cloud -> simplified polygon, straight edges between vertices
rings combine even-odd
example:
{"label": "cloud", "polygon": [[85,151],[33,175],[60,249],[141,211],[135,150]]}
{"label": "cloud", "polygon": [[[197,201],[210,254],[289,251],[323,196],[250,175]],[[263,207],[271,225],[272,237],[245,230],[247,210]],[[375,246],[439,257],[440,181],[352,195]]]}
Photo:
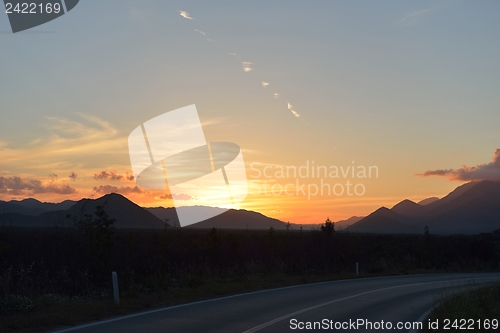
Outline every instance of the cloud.
{"label": "cloud", "polygon": [[101,185],[92,189],[97,193],[104,194],[114,193],[125,194],[132,194],[130,193],[141,194],[145,192],[137,186],[133,187],[127,186],[121,186],[119,187],[111,185]]}
{"label": "cloud", "polygon": [[298,118],[302,116],[297,112],[294,110],[293,109],[293,105],[292,107],[291,103],[288,102],[288,109],[292,112],[294,116]]}
{"label": "cloud", "polygon": [[274,98],[279,98],[279,94],[278,93],[274,93]]}
{"label": "cloud", "polygon": [[[78,121],[57,117],[46,117],[48,122],[45,126],[47,133],[33,141],[22,146],[11,143],[0,142],[0,168],[14,170],[18,173],[24,173],[35,174],[34,179],[47,172],[69,172],[77,162],[79,168],[92,166],[93,168],[109,164],[109,160],[121,157],[124,161],[129,156],[126,147],[126,137],[121,135],[109,122],[91,115],[79,114],[83,121]],[[34,159],[38,163],[31,163]]]}
{"label": "cloud", "polygon": [[204,36],[207,34],[203,31],[196,29],[194,29],[194,31],[199,33]]}
{"label": "cloud", "polygon": [[439,176],[448,178],[449,180],[468,181],[478,181],[485,180],[500,181],[500,149],[496,149],[493,157],[492,162],[481,164],[475,166],[469,167],[464,165],[460,168],[456,169],[447,169],[429,170],[424,172],[420,174],[416,174],[416,176],[426,177],[429,176]]}
{"label": "cloud", "polygon": [[76,181],[77,177],[78,177],[76,173],[72,171],[70,175],[68,176],[71,180]]}
{"label": "cloud", "polygon": [[54,179],[53,177],[49,183],[44,185],[42,181],[35,179],[24,179],[17,176],[11,177],[0,177],[0,193],[6,194],[19,195],[30,195],[46,193],[61,194],[71,194],[76,193],[75,189],[68,185],[59,185],[53,184]]}
{"label": "cloud", "polygon": [[270,83],[268,82],[262,81],[262,86],[265,87],[269,86]]}
{"label": "cloud", "polygon": [[415,11],[407,15],[397,22],[397,23],[402,25],[407,26],[411,25],[419,21],[419,19],[426,15],[431,13],[441,8],[441,6],[434,6],[429,8]]}
{"label": "cloud", "polygon": [[93,178],[97,180],[101,180],[108,179],[106,180],[126,181],[132,181],[134,180],[134,176],[129,174],[128,171],[124,176],[123,174],[119,174],[118,172],[113,170],[111,171],[104,170],[99,173],[95,174],[94,174]]}
{"label": "cloud", "polygon": [[185,11],[179,11],[180,15],[181,16],[186,19],[192,20],[195,18],[190,17],[188,13]]}
{"label": "cloud", "polygon": [[186,200],[186,201],[195,199],[195,198],[188,194],[168,194],[164,195],[160,195],[159,197],[156,197],[156,199],[161,200],[169,200],[173,199],[180,200]]}
{"label": "cloud", "polygon": [[[108,122],[95,116],[87,114],[77,113],[81,118],[87,121],[88,124],[71,120],[66,118],[56,117],[45,117],[51,122],[48,127],[51,132],[58,137],[73,139],[73,138],[96,137],[100,137],[104,136],[108,137],[117,133],[118,131]],[[43,141],[40,138],[37,142]],[[103,135],[105,131],[107,135]]]}
{"label": "cloud", "polygon": [[244,72],[248,72],[252,71],[251,64],[253,63],[249,62],[244,62],[246,61],[242,62],[242,64]]}

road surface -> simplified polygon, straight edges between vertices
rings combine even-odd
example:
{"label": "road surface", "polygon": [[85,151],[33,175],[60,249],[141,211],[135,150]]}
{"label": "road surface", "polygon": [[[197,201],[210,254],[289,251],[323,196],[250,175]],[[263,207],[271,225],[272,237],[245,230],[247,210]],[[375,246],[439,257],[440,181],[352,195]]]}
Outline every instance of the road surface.
{"label": "road surface", "polygon": [[[83,333],[164,333],[168,332],[193,333],[244,333],[297,332],[352,331],[359,332],[370,331],[367,321],[371,323],[373,329],[383,321],[386,326],[388,321],[393,325],[391,331],[400,332],[414,332],[418,327],[411,323],[423,320],[422,315],[432,307],[434,298],[443,293],[471,283],[488,283],[500,280],[500,273],[481,273],[479,274],[436,274],[354,279],[296,286],[250,293],[159,309],[56,331],[60,333],[66,332]],[[344,329],[298,329],[307,325],[315,322],[326,323],[333,328],[337,325],[343,325]],[[396,326],[399,322],[407,325],[400,330]],[[353,321],[361,325],[353,329]]]}

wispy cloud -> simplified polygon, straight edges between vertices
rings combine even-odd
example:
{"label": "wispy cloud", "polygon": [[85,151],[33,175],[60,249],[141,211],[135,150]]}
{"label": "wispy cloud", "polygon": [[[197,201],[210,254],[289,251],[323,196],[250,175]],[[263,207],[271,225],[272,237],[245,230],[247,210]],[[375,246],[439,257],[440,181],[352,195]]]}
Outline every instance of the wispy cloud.
{"label": "wispy cloud", "polygon": [[297,112],[294,109],[293,111],[293,107],[292,104],[288,102],[288,109],[292,112],[294,116],[298,118],[302,116]]}
{"label": "wispy cloud", "polygon": [[135,177],[127,172],[126,174],[121,174],[114,170],[109,171],[105,170],[101,171],[101,172],[94,174],[93,178],[96,180],[104,180],[125,181],[133,181]]}
{"label": "wispy cloud", "polygon": [[16,176],[11,177],[0,177],[0,193],[4,194],[15,195],[31,195],[48,193],[55,194],[59,194],[64,195],[76,193],[76,190],[70,186],[66,184],[54,184],[55,179],[53,176],[50,180],[46,182],[36,179],[27,179]]}
{"label": "wispy cloud", "polygon": [[58,179],[58,175],[54,173],[53,173],[48,176],[50,180],[50,183],[52,183]]}
{"label": "wispy cloud", "polygon": [[423,17],[432,13],[442,8],[442,6],[432,6],[432,7],[415,11],[408,14],[396,23],[406,26],[407,26],[411,25],[417,22]]}
{"label": "wispy cloud", "polygon": [[[57,117],[49,117],[45,126],[47,132],[36,139],[23,145],[4,142],[0,144],[0,170],[15,170],[15,174],[1,174],[6,177],[16,176],[21,177],[25,184],[24,188],[13,188],[9,187],[13,182],[4,180],[0,198],[8,198],[13,195],[18,196],[30,197],[34,195],[40,200],[57,201],[61,194],[77,199],[82,195],[88,195],[92,189],[86,178],[79,178],[77,174],[93,174],[96,168],[126,169],[130,167],[129,163],[126,136],[122,135],[108,122],[94,116],[80,114],[81,121]],[[48,174],[52,176],[40,183],[32,183],[29,179],[41,179]],[[64,177],[56,177],[61,174],[70,176]],[[71,182],[71,186],[65,185],[64,182]]]}
{"label": "wispy cloud", "polygon": [[75,181],[77,181],[75,180],[79,177],[78,176],[75,172],[72,171],[69,176],[68,176],[70,180]]}
{"label": "wispy cloud", "polygon": [[186,19],[192,20],[195,18],[193,18],[185,11],[179,11],[181,17],[185,18]]}
{"label": "wispy cloud", "polygon": [[173,200],[171,199],[180,200],[184,200],[186,201],[195,199],[195,198],[188,194],[184,194],[183,193],[179,194],[170,194],[160,195],[159,197],[155,197],[155,199],[160,200]]}
{"label": "wispy cloud", "polygon": [[[111,124],[104,120],[91,115],[79,114],[83,121],[78,121],[57,117],[49,117],[45,118],[50,122],[46,125],[47,134],[22,147],[13,148],[10,143],[3,142],[0,146],[0,153],[2,157],[0,161],[0,166],[6,167],[10,165],[9,169],[15,166],[25,168],[39,169],[43,166],[48,166],[53,167],[71,158],[80,157],[84,154],[109,154],[118,151],[122,148],[124,139],[119,136],[117,131]],[[34,160],[38,161],[36,164],[28,162]]]}
{"label": "wispy cloud", "polygon": [[132,187],[130,186],[119,186],[121,187],[110,185],[102,185],[98,186],[93,188],[93,189],[96,193],[101,194],[117,193],[126,195],[127,194],[141,194],[145,191],[141,189],[137,186]]}
{"label": "wispy cloud", "polygon": [[248,72],[252,71],[251,65],[253,64],[250,62],[243,61],[242,64],[244,72]]}
{"label": "wispy cloud", "polygon": [[[248,61],[242,61],[241,62],[242,58],[239,54],[235,52],[227,53],[227,54],[238,59],[241,63],[243,71],[247,73],[253,71],[252,64],[252,62]],[[288,109],[296,118],[300,118],[301,114],[294,110],[292,105],[288,102]],[[183,11],[179,11],[180,15],[184,18],[189,19],[193,19],[187,12]],[[270,84],[270,83],[266,81],[262,80],[261,83],[262,87],[267,88]],[[198,29],[194,29],[194,32],[196,32],[204,36],[206,36],[206,32]],[[279,94],[277,92],[273,92],[273,97],[277,99],[279,98]],[[211,40],[207,38],[208,42],[209,41]]]}
{"label": "wispy cloud", "polygon": [[456,169],[447,169],[429,170],[419,174],[415,175],[423,177],[432,176],[439,176],[448,178],[449,180],[468,181],[472,181],[489,180],[496,181],[500,180],[500,149],[496,149],[493,158],[491,162],[485,163],[470,167],[464,165],[460,168]]}

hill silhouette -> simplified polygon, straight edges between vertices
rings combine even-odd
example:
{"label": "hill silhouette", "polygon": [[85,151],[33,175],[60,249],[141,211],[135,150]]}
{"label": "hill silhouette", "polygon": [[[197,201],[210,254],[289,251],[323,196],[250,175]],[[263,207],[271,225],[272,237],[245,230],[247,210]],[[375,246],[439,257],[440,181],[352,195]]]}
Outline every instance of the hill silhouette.
{"label": "hill silhouette", "polygon": [[0,214],[5,213],[17,213],[25,215],[36,216],[49,211],[65,210],[70,208],[71,206],[75,204],[75,201],[67,200],[60,203],[53,203],[41,202],[33,198],[29,198],[19,201],[15,200],[7,201],[0,201]]}
{"label": "hill silhouette", "polygon": [[[268,217],[260,213],[252,211],[244,210],[227,209],[215,207],[197,206],[191,206],[187,207],[181,207],[177,209],[184,210],[188,209],[192,211],[202,213],[207,213],[212,215],[219,214],[219,215],[191,225],[186,228],[212,228],[237,229],[268,229],[271,227],[278,230],[282,230],[286,229],[286,224],[279,220]],[[179,224],[176,213],[176,209],[171,208],[156,207],[154,208],[145,208],[149,211],[162,220],[169,219],[168,223],[172,226],[179,226]]]}
{"label": "hill silhouette", "polygon": [[393,207],[391,209],[392,211],[397,213],[403,216],[410,217],[416,216],[423,212],[424,206],[423,206],[412,201],[407,199],[405,199],[397,204]]}
{"label": "hill silhouette", "polygon": [[[16,211],[11,211],[0,215],[0,225],[30,227],[35,227],[72,226],[75,220],[83,218],[85,214],[89,214],[93,215],[97,206],[102,206],[110,218],[116,219],[115,227],[120,228],[164,228],[164,223],[154,215],[119,194],[109,194],[97,199],[83,199],[74,203],[66,202],[46,206],[54,209],[69,206],[69,209],[60,209],[49,211],[36,215],[23,214]],[[32,199],[24,202],[32,205],[31,212],[38,208],[39,204],[35,203]],[[15,208],[17,206],[10,206]]]}
{"label": "hill silhouette", "polygon": [[409,231],[413,229],[410,227],[408,218],[392,210],[385,207],[381,207],[369,215],[358,222],[347,228],[351,232],[376,233],[392,234],[393,233],[409,233]]}
{"label": "hill silhouette", "polygon": [[[143,208],[119,194],[108,194],[96,199],[83,199],[76,202],[68,201],[57,204],[42,203],[34,199],[27,199],[16,202],[0,202],[0,226],[37,227],[72,226],[75,220],[81,219],[87,214],[93,215],[97,206],[102,206],[110,218],[116,219],[115,228],[154,229],[165,229],[165,222],[168,218],[168,225],[172,227],[179,227],[176,209],[159,207],[149,208]],[[204,221],[188,226],[190,228],[208,228],[243,229],[268,229],[272,227],[276,229],[286,229],[286,224],[276,219],[270,218],[260,213],[244,210],[227,209],[215,207],[195,206],[191,207],[180,207],[181,211],[188,209],[194,214],[205,213],[209,215],[218,215]]]}
{"label": "hill silhouette", "polygon": [[[405,199],[390,209],[382,207],[365,217],[355,217],[335,223],[336,229],[364,233],[422,233],[426,225],[433,234],[477,234],[500,229],[500,182],[491,181],[469,182],[460,186],[441,199],[429,198],[418,203]],[[84,199],[77,201],[64,201],[60,203],[43,203],[35,199],[26,199],[19,201],[0,201],[0,226],[42,227],[65,226],[72,226],[75,220],[81,219],[85,214],[94,214],[97,206],[103,206],[110,217],[116,220],[115,228],[164,229],[166,220],[171,227],[179,227],[176,209],[163,207],[143,208],[119,194],[109,194],[96,199]],[[287,224],[277,219],[271,218],[257,212],[213,207],[193,206],[177,208],[182,210],[189,209],[194,214],[202,213],[215,216],[201,222],[188,226],[188,228],[262,229],[268,229],[272,227],[277,230],[287,229]],[[290,230],[306,230],[319,228],[321,224],[290,224]]]}
{"label": "hill silhouette", "polygon": [[431,198],[427,198],[422,200],[418,202],[419,205],[424,206],[425,206],[436,201],[441,200],[437,197],[429,197]]}
{"label": "hill silhouette", "polygon": [[404,200],[396,205],[390,210],[384,207],[379,209],[350,227],[348,231],[372,233],[422,233],[425,226],[429,226],[430,232],[438,234],[475,234],[493,231],[500,228],[500,182],[490,181],[483,181],[479,182],[471,182],[460,186],[441,199],[433,200],[426,205],[417,204],[409,200]]}
{"label": "hill silhouette", "polygon": [[342,220],[334,222],[335,231],[336,230],[341,230],[346,228],[350,226],[364,218],[365,217],[353,216],[345,220]]}

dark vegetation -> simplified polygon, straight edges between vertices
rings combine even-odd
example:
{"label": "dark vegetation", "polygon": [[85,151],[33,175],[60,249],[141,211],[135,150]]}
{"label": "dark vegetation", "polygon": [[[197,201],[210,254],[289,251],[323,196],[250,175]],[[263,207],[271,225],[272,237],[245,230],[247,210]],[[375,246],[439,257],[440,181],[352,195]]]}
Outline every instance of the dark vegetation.
{"label": "dark vegetation", "polygon": [[[117,271],[119,280],[120,294],[124,304],[130,303],[142,308],[188,301],[202,298],[298,283],[354,277],[355,262],[359,262],[361,276],[438,272],[465,272],[498,270],[500,257],[500,232],[470,236],[434,236],[428,229],[420,235],[376,235],[335,232],[330,219],[319,230],[297,231],[287,230],[277,231],[272,228],[266,231],[228,230],[212,229],[208,230],[184,229],[169,227],[162,230],[132,230],[114,229],[112,220],[101,207],[92,215],[86,215],[75,221],[75,228],[0,228],[0,319],[26,314],[34,316],[45,308],[62,304],[80,304],[85,301],[94,302],[92,308],[97,310],[99,304],[112,304],[111,271]],[[198,294],[178,298],[179,291],[197,290]],[[78,318],[68,324],[83,320],[96,319],[106,315],[104,311],[100,315]],[[10,324],[6,329],[14,331],[27,325]],[[233,286],[226,289],[213,286]],[[147,298],[147,304],[137,305]],[[31,326],[41,326],[38,321]],[[207,290],[215,290],[211,295]],[[116,311],[109,314],[122,314]]]}
{"label": "dark vegetation", "polygon": [[424,325],[424,332],[438,332],[461,331],[465,330],[477,332],[498,332],[500,329],[500,284],[496,284],[489,286],[465,290],[463,292],[444,295],[437,300],[438,304],[431,314],[429,320],[434,323],[439,323],[432,329],[428,327],[430,325]]}

